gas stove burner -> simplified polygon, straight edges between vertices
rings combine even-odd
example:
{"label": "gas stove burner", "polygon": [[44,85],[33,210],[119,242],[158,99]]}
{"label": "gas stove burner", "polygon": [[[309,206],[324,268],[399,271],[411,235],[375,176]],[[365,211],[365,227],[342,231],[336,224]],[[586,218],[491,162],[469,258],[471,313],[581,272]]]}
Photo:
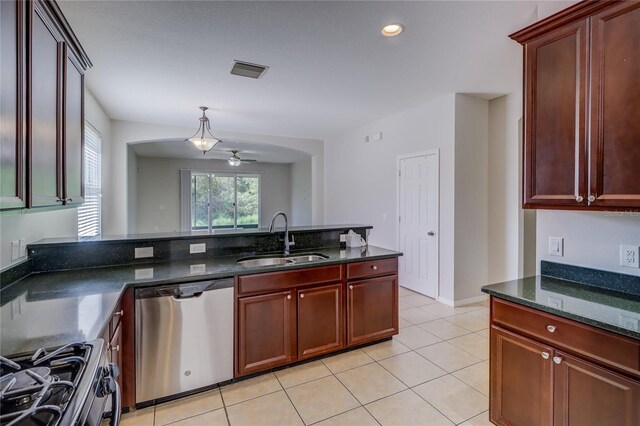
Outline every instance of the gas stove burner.
{"label": "gas stove burner", "polygon": [[14,377],[16,381],[11,389],[19,389],[36,385],[48,380],[50,378],[50,374],[51,370],[47,367],[33,367],[28,370],[22,370],[14,373]]}

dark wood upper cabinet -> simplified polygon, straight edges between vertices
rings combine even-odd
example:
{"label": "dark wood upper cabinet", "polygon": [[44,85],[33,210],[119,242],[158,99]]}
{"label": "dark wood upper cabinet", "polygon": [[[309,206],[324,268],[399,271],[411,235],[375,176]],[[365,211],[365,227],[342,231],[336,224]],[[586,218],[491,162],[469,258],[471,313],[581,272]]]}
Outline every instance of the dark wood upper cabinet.
{"label": "dark wood upper cabinet", "polygon": [[64,171],[62,178],[62,188],[63,198],[67,204],[83,204],[84,200],[83,160],[84,144],[84,75],[80,67],[76,65],[74,57],[65,46],[64,87],[65,92],[63,110],[64,114],[63,125],[64,142],[62,156]]}
{"label": "dark wood upper cabinet", "polygon": [[84,71],[90,67],[91,63],[78,41],[55,1],[43,0],[23,1],[7,0],[0,2],[2,42],[1,105],[1,159],[0,209],[58,206],[83,203],[83,187],[82,164],[84,124]]}
{"label": "dark wood upper cabinet", "polygon": [[61,179],[62,173],[61,145],[62,141],[62,90],[63,40],[54,29],[43,9],[36,3],[30,14],[30,38],[28,68],[29,72],[27,120],[28,124],[27,138],[28,142],[29,180],[29,207],[53,206],[62,203]]}
{"label": "dark wood upper cabinet", "polygon": [[640,206],[640,75],[640,3],[632,1],[583,1],[510,36],[524,46],[524,138],[523,161],[523,208],[536,208],[598,210],[637,210]]}
{"label": "dark wood upper cabinet", "polygon": [[319,355],[344,348],[343,315],[343,288],[342,283],[301,290],[298,290],[298,306],[297,310],[298,320],[298,358],[301,359]]}
{"label": "dark wood upper cabinet", "polygon": [[640,382],[625,377],[567,354],[556,351],[554,355],[554,426],[593,426],[610,425],[631,426],[640,424]]}
{"label": "dark wood upper cabinet", "polygon": [[590,195],[594,197],[593,205],[607,207],[625,206],[630,207],[640,207],[640,2],[623,2],[598,13],[591,18],[592,33],[591,60],[591,169]]}
{"label": "dark wood upper cabinet", "polygon": [[586,69],[588,53],[587,35],[587,20],[582,20],[549,33],[525,45],[526,62],[525,79],[525,137],[528,142],[525,146],[524,159],[525,181],[525,206],[543,205],[586,205],[586,135],[585,131],[587,74]]}
{"label": "dark wood upper cabinet", "polygon": [[491,347],[490,370],[490,418],[493,423],[500,425],[552,425],[553,412],[552,399],[552,363],[553,349],[505,330],[492,326],[490,330]]}
{"label": "dark wood upper cabinet", "polygon": [[26,142],[24,125],[25,119],[25,77],[26,73],[25,50],[26,35],[25,26],[25,4],[20,2],[1,1],[0,6],[0,59],[0,172],[0,209],[25,207],[26,203],[25,192],[25,162]]}

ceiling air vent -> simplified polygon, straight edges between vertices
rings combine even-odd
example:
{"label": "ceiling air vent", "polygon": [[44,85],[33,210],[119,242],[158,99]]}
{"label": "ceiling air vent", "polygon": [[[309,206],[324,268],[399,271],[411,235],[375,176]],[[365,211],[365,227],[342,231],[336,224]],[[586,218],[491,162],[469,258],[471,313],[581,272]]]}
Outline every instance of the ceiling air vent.
{"label": "ceiling air vent", "polygon": [[239,61],[234,61],[234,64],[231,70],[231,74],[246,77],[257,79],[261,77],[264,72],[269,68],[266,66],[255,64]]}

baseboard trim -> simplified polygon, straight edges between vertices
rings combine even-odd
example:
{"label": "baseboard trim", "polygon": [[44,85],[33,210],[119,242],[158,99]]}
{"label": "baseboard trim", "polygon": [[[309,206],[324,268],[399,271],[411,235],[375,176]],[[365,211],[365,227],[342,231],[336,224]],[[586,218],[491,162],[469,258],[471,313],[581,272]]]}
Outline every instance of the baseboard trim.
{"label": "baseboard trim", "polygon": [[475,303],[482,302],[488,299],[489,296],[485,294],[482,295],[474,297],[455,301],[453,306],[457,307],[471,304]]}
{"label": "baseboard trim", "polygon": [[452,300],[441,297],[438,297],[436,300],[440,303],[442,303],[449,306],[454,307],[454,301]]}

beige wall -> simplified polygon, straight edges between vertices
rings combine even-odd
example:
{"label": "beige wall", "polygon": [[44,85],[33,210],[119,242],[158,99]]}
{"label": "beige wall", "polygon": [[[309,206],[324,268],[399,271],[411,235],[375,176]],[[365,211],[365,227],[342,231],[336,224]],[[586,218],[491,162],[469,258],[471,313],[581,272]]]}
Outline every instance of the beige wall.
{"label": "beige wall", "polygon": [[308,158],[291,164],[291,175],[290,179],[291,183],[291,224],[298,226],[312,224],[312,205],[311,201],[312,193],[312,159]]}
{"label": "beige wall", "polygon": [[259,173],[261,177],[261,198],[260,227],[268,227],[273,214],[281,210],[290,216],[292,202],[291,185],[291,165],[268,163],[243,164],[240,168],[232,168],[223,160],[195,160],[137,157],[137,171],[136,175],[137,185],[134,209],[137,213],[137,232],[142,233],[167,232],[180,231],[180,169],[187,169],[203,171],[209,171]]}

